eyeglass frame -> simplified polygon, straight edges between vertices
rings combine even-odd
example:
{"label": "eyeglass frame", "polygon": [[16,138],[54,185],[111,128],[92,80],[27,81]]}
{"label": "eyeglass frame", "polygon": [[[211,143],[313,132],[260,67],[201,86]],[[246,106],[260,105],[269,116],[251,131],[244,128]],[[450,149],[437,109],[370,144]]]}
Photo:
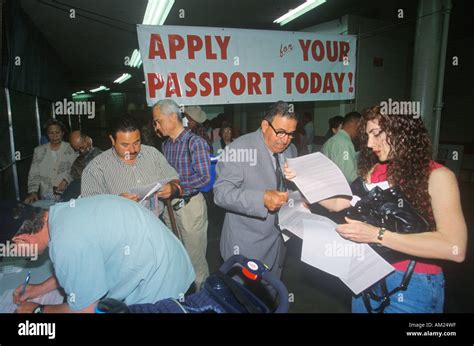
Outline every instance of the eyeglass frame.
{"label": "eyeglass frame", "polygon": [[277,137],[279,138],[283,138],[287,136],[291,138],[289,139],[294,139],[296,134],[296,131],[289,133],[283,130],[278,130],[278,131],[274,128],[270,120],[265,119],[268,123],[274,132]]}

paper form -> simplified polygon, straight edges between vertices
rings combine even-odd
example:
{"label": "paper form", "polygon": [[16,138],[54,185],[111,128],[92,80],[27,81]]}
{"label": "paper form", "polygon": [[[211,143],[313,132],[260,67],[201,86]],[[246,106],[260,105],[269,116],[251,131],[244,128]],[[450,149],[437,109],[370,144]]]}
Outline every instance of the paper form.
{"label": "paper form", "polygon": [[172,180],[173,179],[163,179],[147,185],[133,188],[130,191],[131,194],[135,194],[139,196],[139,203],[143,202],[152,195],[157,192],[161,190],[163,186],[167,184],[168,182]]}
{"label": "paper form", "polygon": [[312,204],[331,197],[342,195],[352,196],[352,192],[348,183],[340,169],[329,159],[321,153],[315,153],[295,158],[287,159],[288,166],[297,174],[293,181],[310,204]]}

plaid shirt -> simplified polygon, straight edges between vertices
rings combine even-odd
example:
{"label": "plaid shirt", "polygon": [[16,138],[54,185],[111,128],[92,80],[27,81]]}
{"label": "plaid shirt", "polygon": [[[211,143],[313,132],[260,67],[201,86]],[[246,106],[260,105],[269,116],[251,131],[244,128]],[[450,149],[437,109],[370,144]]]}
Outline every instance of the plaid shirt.
{"label": "plaid shirt", "polygon": [[210,181],[210,151],[209,146],[204,139],[194,134],[189,129],[184,129],[174,141],[170,138],[165,141],[162,147],[164,155],[171,166],[175,168],[179,175],[180,183],[184,190],[184,195],[189,195],[197,192],[203,187],[207,185]]}

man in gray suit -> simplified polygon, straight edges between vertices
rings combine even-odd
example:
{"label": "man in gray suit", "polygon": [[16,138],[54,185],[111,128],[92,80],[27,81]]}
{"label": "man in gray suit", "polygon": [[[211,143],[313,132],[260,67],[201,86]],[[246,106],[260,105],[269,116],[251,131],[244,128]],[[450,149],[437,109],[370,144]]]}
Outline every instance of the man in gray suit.
{"label": "man in gray suit", "polygon": [[[278,101],[270,107],[261,123],[261,128],[254,132],[240,137],[231,143],[223,154],[225,154],[216,166],[217,178],[214,188],[214,200],[216,204],[226,210],[220,245],[221,255],[225,260],[235,254],[240,254],[249,258],[258,259],[268,266],[273,273],[280,278],[285,255],[285,246],[276,220],[276,212],[289,200],[282,171],[284,163],[286,158],[296,157],[296,147],[290,144],[297,126],[297,119],[294,113],[290,113],[288,104],[282,101]],[[243,162],[245,157],[257,157],[253,162]]]}

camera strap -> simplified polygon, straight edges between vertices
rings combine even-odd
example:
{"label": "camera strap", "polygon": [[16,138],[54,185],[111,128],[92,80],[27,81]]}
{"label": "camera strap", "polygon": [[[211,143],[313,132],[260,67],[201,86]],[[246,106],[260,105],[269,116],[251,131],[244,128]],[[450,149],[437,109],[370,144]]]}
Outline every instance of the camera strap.
{"label": "camera strap", "polygon": [[[415,259],[410,261],[399,286],[388,292],[387,282],[386,284],[386,278],[381,280],[369,288],[362,292],[363,301],[368,313],[383,313],[386,307],[390,306],[390,296],[391,296],[400,291],[405,291],[407,288],[412,277],[416,263]],[[370,299],[380,302],[379,306],[373,309],[370,300]],[[381,295],[376,294],[374,291],[377,285],[380,285],[380,289]]]}

